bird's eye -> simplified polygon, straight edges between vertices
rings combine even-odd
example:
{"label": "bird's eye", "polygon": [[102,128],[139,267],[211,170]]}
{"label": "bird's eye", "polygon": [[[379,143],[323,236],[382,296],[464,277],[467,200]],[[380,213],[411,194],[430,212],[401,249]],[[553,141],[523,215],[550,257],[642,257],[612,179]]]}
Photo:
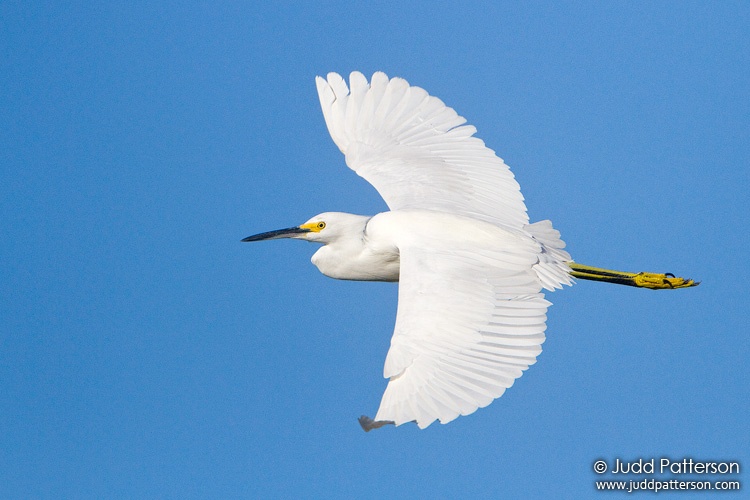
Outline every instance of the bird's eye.
{"label": "bird's eye", "polygon": [[325,222],[322,222],[322,221],[317,224],[317,228],[321,230],[325,228],[326,226]]}

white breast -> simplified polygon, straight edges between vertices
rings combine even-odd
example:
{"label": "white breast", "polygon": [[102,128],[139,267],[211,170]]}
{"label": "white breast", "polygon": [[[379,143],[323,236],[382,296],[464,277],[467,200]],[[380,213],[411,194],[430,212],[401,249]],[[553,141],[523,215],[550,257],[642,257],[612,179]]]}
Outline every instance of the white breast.
{"label": "white breast", "polygon": [[361,236],[329,244],[320,248],[312,257],[311,261],[323,274],[335,279],[365,281],[383,281],[394,282],[399,280],[399,255],[397,247],[381,240],[374,243],[371,239]]}

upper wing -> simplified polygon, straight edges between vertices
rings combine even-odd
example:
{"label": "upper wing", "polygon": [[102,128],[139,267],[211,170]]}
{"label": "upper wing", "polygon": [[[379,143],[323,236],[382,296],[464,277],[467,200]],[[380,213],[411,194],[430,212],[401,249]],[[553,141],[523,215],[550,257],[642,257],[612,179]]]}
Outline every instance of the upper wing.
{"label": "upper wing", "polygon": [[476,129],[440,100],[418,87],[411,86],[401,78],[389,79],[383,72],[374,73],[370,85],[360,72],[350,74],[351,93],[341,75],[329,73],[326,80],[320,77],[315,78],[325,120],[333,140],[346,157],[346,164],[375,187],[391,209],[416,208],[455,213],[519,228],[529,221],[519,186],[507,165],[474,134]]}
{"label": "upper wing", "polygon": [[453,248],[441,251],[433,248],[401,248],[401,268],[396,326],[385,364],[384,375],[390,379],[375,420],[390,420],[398,424],[415,420],[422,429],[437,419],[446,424],[460,415],[469,414],[500,396],[535,361],[545,339],[547,301],[543,296],[539,279],[531,267],[538,257],[534,249],[524,247],[534,243],[529,242],[497,250],[476,252],[476,248]]}

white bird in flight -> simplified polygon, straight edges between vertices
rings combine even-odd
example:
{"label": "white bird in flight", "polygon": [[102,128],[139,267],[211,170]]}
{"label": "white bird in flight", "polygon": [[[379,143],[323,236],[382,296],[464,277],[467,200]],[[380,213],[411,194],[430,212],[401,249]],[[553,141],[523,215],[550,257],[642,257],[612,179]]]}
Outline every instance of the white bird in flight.
{"label": "white bird in flight", "polygon": [[573,283],[572,277],[657,289],[690,287],[699,283],[667,274],[618,272],[573,263],[559,234],[548,220],[530,224],[520,188],[508,166],[475,135],[476,129],[439,99],[400,78],[390,78],[377,71],[369,83],[360,72],[352,72],[349,85],[335,72],[315,79],[325,120],[332,139],[344,154],[348,166],[375,187],[391,210],[371,217],[334,212],[318,214],[299,226],[250,236],[242,241],[294,238],[324,244],[310,260],[325,275],[336,279],[399,282],[397,318],[383,373],[389,381],[375,418],[359,417],[365,431],[387,424],[414,422],[423,429],[436,420],[444,424],[486,406],[505,392],[538,357],[545,339],[547,302],[541,289],[553,290]]}

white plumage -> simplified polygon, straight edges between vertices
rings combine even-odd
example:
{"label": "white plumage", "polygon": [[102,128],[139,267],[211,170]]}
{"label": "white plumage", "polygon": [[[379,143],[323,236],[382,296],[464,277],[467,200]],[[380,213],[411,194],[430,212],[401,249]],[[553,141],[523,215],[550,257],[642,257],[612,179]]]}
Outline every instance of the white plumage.
{"label": "white plumage", "polygon": [[478,138],[473,137],[476,129],[439,99],[399,78],[390,79],[382,72],[374,73],[370,87],[362,74],[355,72],[350,75],[351,94],[339,74],[330,73],[327,80],[317,76],[316,81],[325,120],[333,140],[346,157],[347,165],[374,186],[392,210],[415,208],[459,214],[517,228],[529,223],[519,186],[507,165]]}
{"label": "white plumage", "polygon": [[[439,99],[397,77],[389,80],[385,73],[374,73],[370,85],[360,72],[350,74],[351,91],[339,75],[331,72],[327,79],[315,78],[325,120],[334,142],[345,155],[347,165],[375,187],[395,214],[407,209],[408,220],[398,220],[402,234],[393,234],[394,223],[384,224],[400,251],[399,304],[395,330],[383,373],[390,380],[375,419],[402,423],[415,420],[422,429],[438,418],[443,424],[485,406],[504,393],[541,352],[548,304],[539,290],[571,283],[566,262],[570,259],[558,234],[547,220],[530,227],[520,188],[508,166],[475,136],[476,129]],[[492,223],[495,227],[474,220]]]}
{"label": "white plumage", "polygon": [[438,419],[443,424],[483,407],[499,396],[536,360],[545,339],[547,302],[540,290],[558,288],[571,282],[564,244],[548,220],[530,225],[518,183],[506,164],[484,145],[464,118],[419,87],[410,86],[405,80],[375,73],[369,84],[361,72],[350,75],[350,86],[335,72],[316,80],[324,117],[333,140],[345,155],[347,165],[375,187],[387,203],[391,211],[368,217],[339,213],[319,214],[298,227],[252,236],[245,241],[285,237],[292,237],[325,244],[311,259],[325,275],[340,279],[399,281],[398,312],[391,345],[385,361],[384,375],[389,381],[375,419],[400,424],[414,420],[422,429]]}

